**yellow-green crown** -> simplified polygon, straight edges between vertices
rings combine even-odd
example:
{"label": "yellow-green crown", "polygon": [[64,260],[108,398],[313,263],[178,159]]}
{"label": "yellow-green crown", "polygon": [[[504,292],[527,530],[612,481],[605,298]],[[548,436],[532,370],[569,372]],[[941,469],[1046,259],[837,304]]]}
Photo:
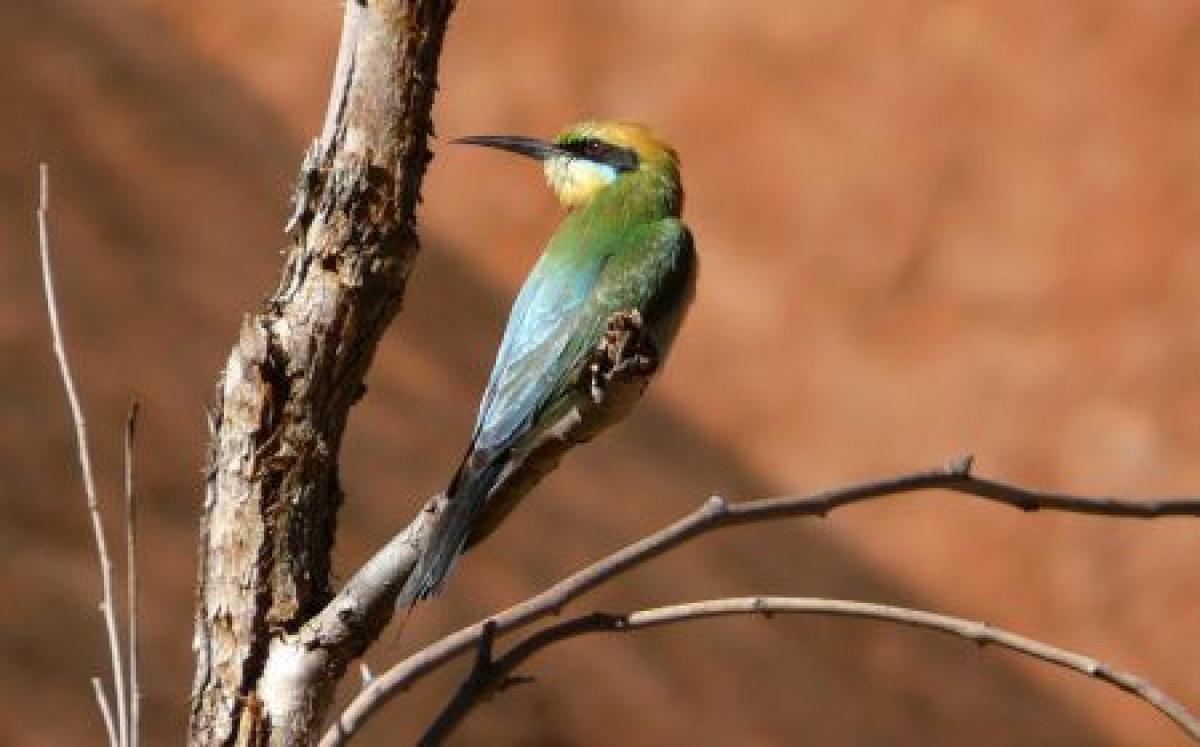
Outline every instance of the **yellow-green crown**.
{"label": "yellow-green crown", "polygon": [[547,180],[561,202],[569,208],[587,203],[602,189],[623,175],[630,173],[648,173],[674,185],[678,185],[678,158],[674,149],[644,125],[638,123],[611,121],[585,121],[566,128],[554,138],[554,142],[564,153],[547,159],[544,164]]}

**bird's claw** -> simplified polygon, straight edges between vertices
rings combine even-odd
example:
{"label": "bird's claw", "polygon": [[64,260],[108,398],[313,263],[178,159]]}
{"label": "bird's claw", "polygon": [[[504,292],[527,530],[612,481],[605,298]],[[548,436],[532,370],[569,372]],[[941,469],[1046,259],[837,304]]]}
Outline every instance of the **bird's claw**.
{"label": "bird's claw", "polygon": [[658,367],[658,356],[654,344],[645,333],[643,320],[639,310],[632,309],[617,312],[610,316],[605,331],[593,352],[589,370],[589,388],[592,400],[598,404],[603,403],[608,389],[615,383],[624,383],[629,380],[646,380]]}

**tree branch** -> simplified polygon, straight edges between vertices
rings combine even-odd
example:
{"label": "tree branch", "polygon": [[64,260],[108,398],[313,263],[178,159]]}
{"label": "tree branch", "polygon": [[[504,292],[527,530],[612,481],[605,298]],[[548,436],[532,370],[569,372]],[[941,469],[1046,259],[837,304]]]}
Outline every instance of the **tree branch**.
{"label": "tree branch", "polygon": [[515,662],[501,675],[500,667],[505,663],[493,660],[493,651],[496,627],[493,621],[486,621],[478,642],[476,660],[470,672],[453,698],[434,721],[418,743],[418,747],[433,747],[443,742],[475,705],[497,688],[498,684],[506,680],[520,662]]}
{"label": "tree branch", "polygon": [[134,441],[139,411],[139,403],[135,400],[130,407],[126,423],[124,443],[124,468],[127,592],[127,619],[128,633],[127,663],[129,675],[129,747],[137,747],[140,740],[140,709],[142,697],[139,678],[138,593],[136,527],[136,502],[134,488]]}
{"label": "tree branch", "polygon": [[53,350],[68,401],[76,438],[76,450],[100,569],[102,596],[100,607],[105,625],[116,704],[115,723],[98,677],[93,682],[112,744],[128,745],[129,719],[125,696],[124,674],[113,592],[113,568],[108,550],[92,471],[86,423],[68,357],[59,318],[51,264],[48,222],[49,198],[49,168],[44,162],[39,168],[39,201],[37,216],[41,270],[46,306],[51,332]]}
{"label": "tree branch", "polygon": [[196,664],[190,728],[192,745],[305,744],[320,722],[348,662],[361,653],[390,617],[390,609],[362,619],[339,644],[312,656],[279,644],[282,638],[299,630],[331,600],[331,554],[341,496],[336,462],[350,407],[364,395],[364,377],[381,336],[399,308],[418,246],[413,220],[421,179],[430,156],[427,144],[438,59],[452,0],[357,0],[346,3],[338,60],[323,131],[306,154],[294,196],[295,209],[287,225],[293,236],[278,289],[259,312],[247,318],[225,368],[211,422],[214,429],[201,530],[198,593],[194,641]]}
{"label": "tree branch", "polygon": [[95,698],[104,724],[110,747],[118,747],[119,743],[116,725],[110,704],[104,690],[101,678],[93,677],[91,681]]}
{"label": "tree branch", "polygon": [[[698,509],[670,525],[627,546],[558,583],[547,590],[490,618],[499,635],[560,612],[566,604],[604,583],[696,537],[718,529],[785,518],[823,516],[840,507],[887,497],[936,489],[948,490],[1025,511],[1050,510],[1125,518],[1200,517],[1200,499],[1147,500],[1084,496],[1033,490],[971,475],[972,458],[962,457],[941,468],[851,485],[803,497],[777,497],[730,504],[718,497],[711,498]],[[351,701],[320,743],[325,747],[344,743],[387,701],[419,679],[475,645],[481,634],[483,623],[477,623],[442,638],[379,675]]]}
{"label": "tree branch", "polygon": [[816,598],[746,597],[700,601],[621,614],[591,613],[547,627],[527,637],[498,659],[491,659],[491,645],[480,644],[480,658],[452,700],[446,705],[420,743],[428,747],[440,744],[484,698],[505,684],[520,665],[547,647],[567,639],[590,633],[625,633],[719,616],[793,614],[832,616],[876,620],[954,635],[981,646],[994,645],[1106,682],[1146,702],[1174,722],[1195,741],[1200,742],[1200,720],[1177,701],[1146,680],[1079,653],[1046,644],[984,623],[920,610],[854,601]]}

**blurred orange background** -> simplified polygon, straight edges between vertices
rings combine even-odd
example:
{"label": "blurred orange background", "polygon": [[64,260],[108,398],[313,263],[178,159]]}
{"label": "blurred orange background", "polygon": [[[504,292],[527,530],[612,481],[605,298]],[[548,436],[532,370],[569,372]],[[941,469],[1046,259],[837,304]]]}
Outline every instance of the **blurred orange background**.
{"label": "blurred orange background", "polygon": [[[1200,7],[1190,2],[979,0],[952,2],[462,2],[446,40],[435,120],[439,134],[548,134],[585,116],[650,122],[681,151],[691,224],[704,260],[698,299],[666,372],[631,421],[569,459],[487,544],[464,560],[448,593],[387,633],[369,660],[379,670],[436,634],[512,602],[683,513],[714,492],[735,499],[796,492],[936,465],[970,450],[981,474],[1056,490],[1148,496],[1200,492]],[[0,388],[0,585],[9,600],[0,619],[0,727],[13,744],[77,744],[103,739],[87,678],[106,671],[96,576],[63,395],[53,369],[37,271],[33,214],[38,160],[52,165],[52,227],[60,298],[106,500],[119,499],[120,429],[131,396],[145,405],[139,455],[147,744],[178,742],[186,723],[195,547],[207,403],[242,316],[275,287],[289,193],[304,148],[320,124],[341,19],[338,3],[44,0],[0,5],[2,80],[0,343],[6,363]],[[575,640],[528,665],[538,683],[506,692],[470,717],[459,744],[1180,745],[1185,739],[1156,712],[1109,687],[1030,661],[909,630],[859,621],[728,619],[634,637]],[[988,621],[1129,668],[1197,707],[1197,527],[1179,519],[1147,523],[1019,513],[932,493],[706,538],[646,567],[575,609],[618,609],[745,593],[837,596],[912,605]],[[559,215],[532,164],[437,142],[424,193],[421,254],[404,312],[384,342],[345,442],[338,572],[347,574],[447,478],[464,444],[509,302]],[[392,704],[361,739],[364,744],[410,743],[446,696],[462,665]]]}

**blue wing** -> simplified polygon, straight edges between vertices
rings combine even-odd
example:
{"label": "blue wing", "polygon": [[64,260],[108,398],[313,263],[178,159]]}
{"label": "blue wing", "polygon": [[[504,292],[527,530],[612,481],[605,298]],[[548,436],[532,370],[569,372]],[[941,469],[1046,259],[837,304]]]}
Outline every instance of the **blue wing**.
{"label": "blue wing", "polygon": [[695,276],[695,256],[690,234],[679,220],[669,219],[645,225],[611,239],[609,245],[589,247],[586,252],[569,254],[548,250],[538,263],[515,302],[480,410],[473,442],[475,450],[489,454],[513,444],[543,414],[551,414],[558,399],[566,393],[613,312],[634,308],[641,310],[664,357],[691,297]]}
{"label": "blue wing", "polygon": [[490,533],[514,505],[513,500],[491,503],[488,497],[508,467],[514,449],[519,451],[522,438],[553,420],[570,400],[581,368],[614,311],[636,308],[641,311],[661,355],[665,355],[693,292],[697,262],[687,228],[676,219],[666,219],[631,231],[575,253],[552,243],[517,296],[484,397],[471,445],[447,491],[448,502],[427,547],[400,596],[408,602],[437,592],[472,533],[475,541]]}
{"label": "blue wing", "polygon": [[571,258],[548,251],[539,261],[516,299],[480,409],[473,441],[475,448],[488,451],[508,445],[519,435],[532,414],[536,412],[548,393],[558,388],[559,380],[569,367],[564,365],[563,354],[577,331],[599,277],[610,255],[603,252],[590,252],[581,263],[578,256]]}

